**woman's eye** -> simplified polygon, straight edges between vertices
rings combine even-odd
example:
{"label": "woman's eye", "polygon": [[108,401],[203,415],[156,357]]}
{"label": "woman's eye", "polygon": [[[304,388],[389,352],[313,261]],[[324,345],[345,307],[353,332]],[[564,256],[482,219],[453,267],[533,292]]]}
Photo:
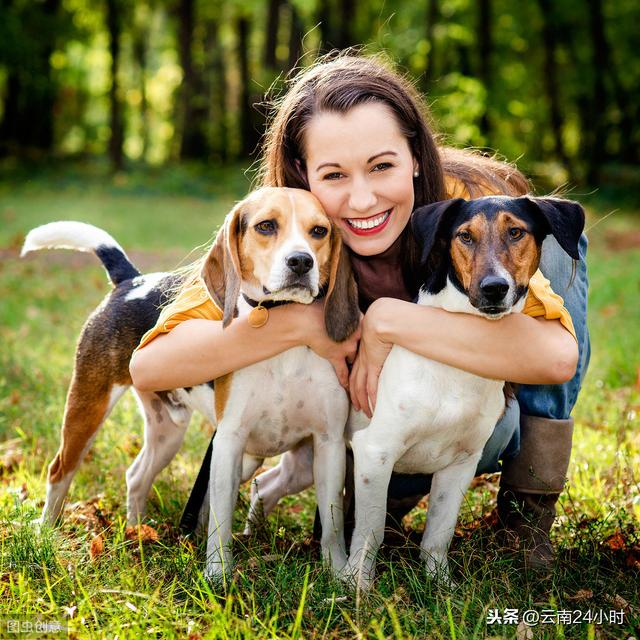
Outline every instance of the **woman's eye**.
{"label": "woman's eye", "polygon": [[274,233],[276,230],[276,225],[275,221],[271,220],[267,220],[259,223],[255,226],[256,231],[262,234],[268,235]]}
{"label": "woman's eye", "polygon": [[373,171],[383,171],[393,166],[391,163],[387,162],[377,163],[373,168]]}
{"label": "woman's eye", "polygon": [[311,236],[315,238],[323,238],[327,235],[328,231],[329,230],[325,227],[319,226],[315,226],[311,231]]}
{"label": "woman's eye", "polygon": [[340,172],[332,172],[323,176],[323,180],[336,180],[342,177],[343,173],[342,175]]}
{"label": "woman's eye", "polygon": [[472,238],[471,234],[467,231],[462,231],[457,234],[457,235],[461,242],[468,245],[472,244]]}
{"label": "woman's eye", "polygon": [[520,228],[515,227],[509,229],[509,234],[512,240],[517,240],[523,237],[524,233],[524,231]]}

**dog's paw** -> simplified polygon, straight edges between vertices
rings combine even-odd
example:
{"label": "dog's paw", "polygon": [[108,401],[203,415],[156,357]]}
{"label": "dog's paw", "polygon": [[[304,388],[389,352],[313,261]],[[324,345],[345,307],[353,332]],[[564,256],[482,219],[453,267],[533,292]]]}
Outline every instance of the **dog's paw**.
{"label": "dog's paw", "polygon": [[217,562],[208,563],[204,570],[203,575],[204,579],[211,585],[216,588],[224,588],[231,577],[231,571],[226,571],[224,564]]}
{"label": "dog's paw", "polygon": [[430,578],[436,582],[441,586],[451,591],[455,590],[458,586],[451,576],[447,558],[441,559],[443,558],[437,559],[431,555],[423,555],[426,571]]}
{"label": "dog's paw", "polygon": [[355,567],[348,562],[340,572],[338,577],[343,584],[353,591],[358,591],[368,593],[371,589],[373,585],[375,576],[373,571],[364,571],[359,567]]}

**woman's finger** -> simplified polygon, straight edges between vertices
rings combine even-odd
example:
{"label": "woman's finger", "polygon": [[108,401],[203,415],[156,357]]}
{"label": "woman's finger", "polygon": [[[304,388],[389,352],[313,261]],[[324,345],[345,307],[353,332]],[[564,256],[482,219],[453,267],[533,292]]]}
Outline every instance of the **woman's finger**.
{"label": "woman's finger", "polygon": [[349,372],[347,364],[343,358],[339,358],[331,361],[334,368],[337,376],[340,383],[345,389],[349,390]]}
{"label": "woman's finger", "polygon": [[377,372],[372,368],[368,371],[367,380],[367,385],[368,405],[370,406],[372,414],[375,410],[376,403],[377,399],[377,391],[379,376]]}
{"label": "woman's finger", "polygon": [[366,414],[368,418],[373,417],[369,405],[367,390],[367,367],[362,362],[356,378],[356,392],[358,400],[358,403],[362,411]]}
{"label": "woman's finger", "polygon": [[356,380],[358,371],[360,364],[359,360],[356,355],[349,380],[349,391],[351,402],[355,410],[359,412],[360,407],[356,390]]}

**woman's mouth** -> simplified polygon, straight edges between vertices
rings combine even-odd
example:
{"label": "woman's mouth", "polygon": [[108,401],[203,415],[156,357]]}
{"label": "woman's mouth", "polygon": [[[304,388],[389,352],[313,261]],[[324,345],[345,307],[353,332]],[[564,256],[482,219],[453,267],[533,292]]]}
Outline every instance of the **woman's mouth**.
{"label": "woman's mouth", "polygon": [[366,218],[347,218],[345,219],[351,231],[357,235],[371,235],[380,232],[387,224],[393,210],[392,208],[382,213]]}

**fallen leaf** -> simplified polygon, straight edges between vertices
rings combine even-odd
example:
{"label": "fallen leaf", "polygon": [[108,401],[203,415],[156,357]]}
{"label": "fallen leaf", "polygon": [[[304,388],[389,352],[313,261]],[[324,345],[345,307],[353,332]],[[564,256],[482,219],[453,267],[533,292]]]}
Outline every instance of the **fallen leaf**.
{"label": "fallen leaf", "polygon": [[92,561],[96,561],[104,552],[104,543],[103,539],[101,535],[96,535],[92,540],[90,546],[90,557]]}
{"label": "fallen leaf", "polygon": [[520,621],[517,626],[516,631],[516,640],[533,640],[533,629],[522,621]]}
{"label": "fallen leaf", "polygon": [[593,591],[589,589],[579,589],[574,595],[570,596],[566,596],[567,600],[580,602],[589,599],[593,597]]}
{"label": "fallen leaf", "polygon": [[157,542],[159,538],[157,531],[153,527],[143,524],[142,525],[128,526],[125,531],[125,536],[127,540],[132,540],[139,541],[143,543]]}
{"label": "fallen leaf", "polygon": [[605,539],[604,543],[609,549],[614,550],[623,550],[627,548],[627,544],[624,538],[618,530],[617,532]]}
{"label": "fallen leaf", "polygon": [[629,612],[631,609],[630,605],[621,595],[617,594],[613,597],[608,594],[604,596],[604,599],[617,609],[620,609]]}

